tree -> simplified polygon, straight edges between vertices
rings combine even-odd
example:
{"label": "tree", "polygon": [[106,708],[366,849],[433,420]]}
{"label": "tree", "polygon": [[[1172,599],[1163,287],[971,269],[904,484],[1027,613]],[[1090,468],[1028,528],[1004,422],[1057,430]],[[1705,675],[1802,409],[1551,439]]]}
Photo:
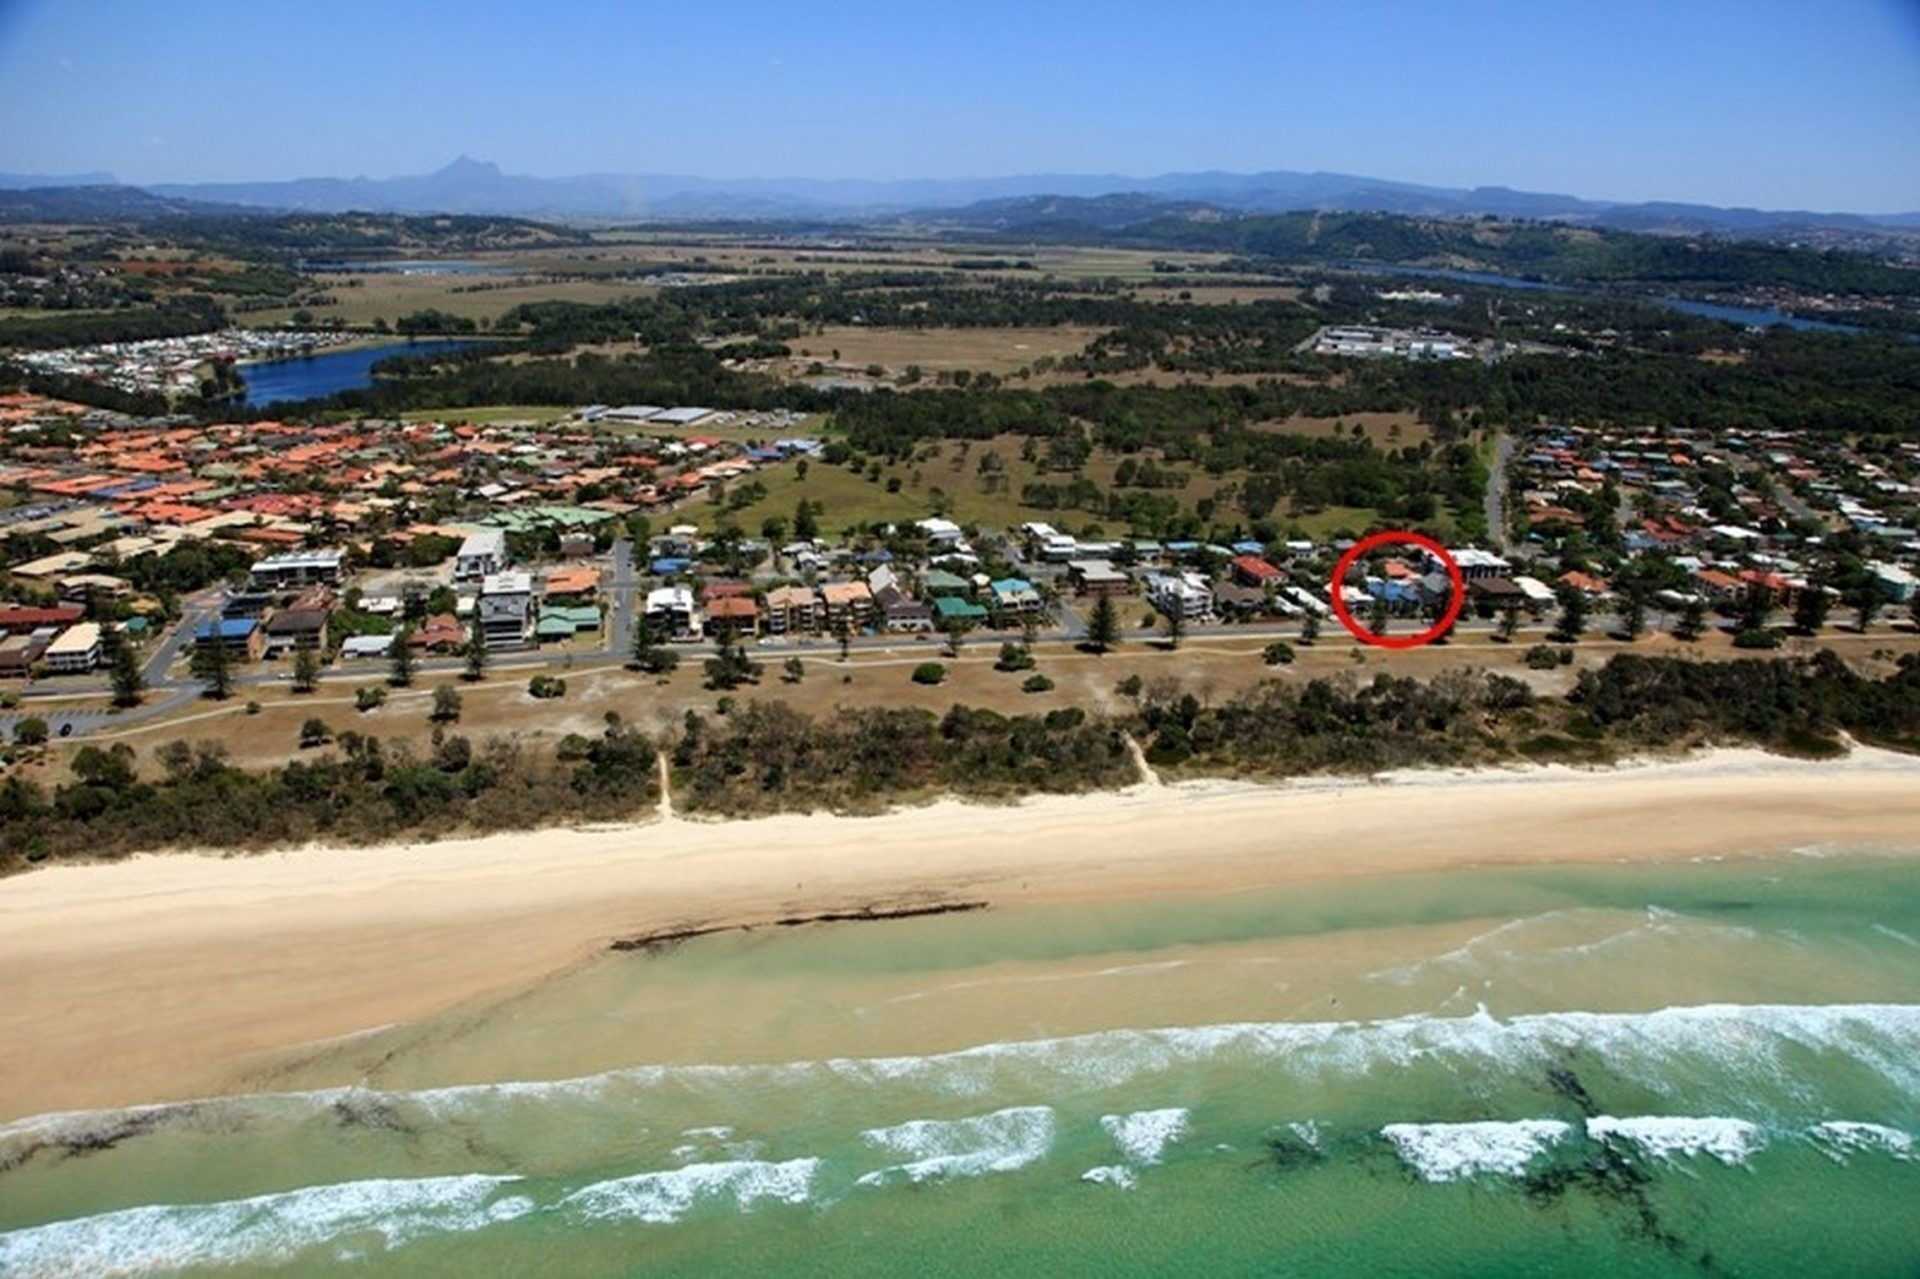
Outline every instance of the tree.
{"label": "tree", "polygon": [[484,678],[488,661],[486,642],[477,600],[464,657],[464,668],[462,678],[468,682],[478,682]]}
{"label": "tree", "polygon": [[413,628],[405,625],[394,637],[389,650],[389,674],[388,681],[392,686],[400,688],[410,687],[413,683],[415,666],[412,642]]}
{"label": "tree", "polygon": [[911,677],[914,683],[925,685],[936,685],[944,681],[948,669],[939,662],[927,662],[916,666]]}
{"label": "tree", "polygon": [[1185,637],[1187,624],[1183,609],[1177,607],[1164,616],[1165,641],[1168,651],[1177,651]]}
{"label": "tree", "polygon": [[197,643],[190,662],[190,672],[204,684],[203,695],[216,700],[223,700],[231,695],[233,680],[230,655],[224,642],[217,635],[209,642]]}
{"label": "tree", "polygon": [[[812,542],[818,535],[818,523],[811,502],[803,497],[797,503],[792,525],[795,541]],[[805,467],[803,461],[800,466]]]}
{"label": "tree", "polygon": [[443,684],[436,687],[433,695],[430,719],[436,723],[454,722],[460,718],[462,707],[462,698],[457,689],[451,684]]}
{"label": "tree", "polygon": [[1321,627],[1321,623],[1318,615],[1309,611],[1302,620],[1300,629],[1299,638],[1301,644],[1310,646],[1316,643]]}
{"label": "tree", "polygon": [[308,694],[313,692],[317,686],[319,674],[319,665],[316,647],[303,645],[297,648],[294,657],[292,673],[292,692],[299,694]]}
{"label": "tree", "polygon": [[323,745],[332,735],[329,726],[319,717],[310,717],[304,721],[300,729],[299,746],[304,749]]}
{"label": "tree", "polygon": [[44,744],[48,739],[50,732],[47,720],[37,716],[28,716],[17,721],[14,727],[13,736],[16,744],[28,746]]}
{"label": "tree", "polygon": [[1646,630],[1646,598],[1643,591],[1637,587],[1630,587],[1625,591],[1619,617],[1621,637],[1630,642],[1638,638]]}
{"label": "tree", "polygon": [[115,646],[110,665],[110,678],[114,706],[131,707],[140,704],[146,684],[136,654],[129,643],[122,636]]}
{"label": "tree", "polygon": [[1854,588],[1848,594],[1847,602],[1856,612],[1856,630],[1862,633],[1867,632],[1883,605],[1883,598],[1877,585],[1869,579]]}
{"label": "tree", "polygon": [[1496,631],[1497,636],[1501,641],[1510,643],[1520,627],[1520,604],[1516,601],[1508,601],[1503,607]]}
{"label": "tree", "polygon": [[1813,635],[1824,627],[1831,607],[1831,598],[1825,589],[1816,584],[1810,584],[1799,593],[1793,611],[1794,628],[1807,635]]}
{"label": "tree", "polygon": [[1368,628],[1374,635],[1385,635],[1388,631],[1390,623],[1390,616],[1385,598],[1375,598],[1369,611]]}
{"label": "tree", "polygon": [[1589,608],[1587,597],[1583,591],[1570,584],[1563,584],[1556,593],[1562,610],[1554,628],[1553,637],[1561,643],[1570,643],[1578,639],[1586,627]]}
{"label": "tree", "polygon": [[759,663],[752,661],[730,631],[722,631],[719,636],[717,653],[704,664],[708,689],[731,690],[745,683],[757,683],[762,669]]}
{"label": "tree", "polygon": [[1118,628],[1117,611],[1110,596],[1103,593],[1097,599],[1088,621],[1087,640],[1093,652],[1103,654],[1118,643]]}
{"label": "tree", "polygon": [[1690,596],[1683,606],[1679,620],[1673,629],[1673,633],[1676,638],[1686,641],[1697,640],[1704,631],[1706,623],[1706,608],[1703,600],[1697,596]]}
{"label": "tree", "polygon": [[947,656],[958,659],[966,638],[972,624],[961,618],[956,617],[947,622],[943,629],[945,633],[944,645]]}
{"label": "tree", "polygon": [[783,680],[788,683],[797,684],[803,681],[805,677],[805,664],[799,656],[788,656],[783,665]]}
{"label": "tree", "polygon": [[1916,592],[1908,601],[1908,608],[1910,620],[1916,629],[1920,629],[1920,592]]}

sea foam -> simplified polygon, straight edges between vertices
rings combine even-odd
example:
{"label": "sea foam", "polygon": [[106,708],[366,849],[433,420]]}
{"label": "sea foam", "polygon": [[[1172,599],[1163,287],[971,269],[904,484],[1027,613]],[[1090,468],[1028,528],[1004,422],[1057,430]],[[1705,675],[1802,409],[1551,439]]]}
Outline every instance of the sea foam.
{"label": "sea foam", "polygon": [[879,1185],[897,1176],[916,1182],[937,1178],[974,1176],[1021,1169],[1045,1157],[1053,1144],[1056,1122],[1052,1108],[1044,1106],[1012,1107],[987,1114],[952,1120],[919,1119],[893,1126],[866,1130],[860,1135],[869,1144],[903,1161],[866,1174],[858,1179],[860,1185]]}
{"label": "sea foam", "polygon": [[384,1248],[397,1248],[424,1236],[472,1231],[535,1211],[533,1200],[501,1192],[519,1179],[507,1176],[469,1175],[408,1180],[378,1179],[315,1186],[237,1200],[204,1204],[150,1205],[32,1227],[0,1235],[0,1273],[15,1279],[36,1279],[40,1276],[123,1276],[175,1270],[183,1266],[282,1265],[315,1248],[332,1245],[344,1256],[343,1245],[377,1236]]}
{"label": "sea foam", "polygon": [[650,1224],[668,1224],[677,1221],[698,1204],[729,1199],[743,1213],[764,1200],[798,1205],[808,1200],[821,1162],[813,1157],[783,1161],[733,1160],[637,1174],[592,1184],[568,1195],[554,1207],[586,1221],[634,1220]]}
{"label": "sea foam", "polygon": [[1875,1152],[1888,1154],[1903,1161],[1912,1161],[1916,1156],[1916,1144],[1914,1136],[1900,1129],[1869,1122],[1831,1120],[1816,1124],[1809,1132],[1810,1138],[1826,1153],[1838,1162],[1845,1162],[1847,1154],[1858,1152]]}
{"label": "sea foam", "polygon": [[1520,1175],[1535,1158],[1570,1134],[1571,1126],[1558,1120],[1526,1119],[1519,1120],[1448,1123],[1394,1123],[1381,1128],[1381,1134],[1391,1143],[1402,1160],[1421,1178],[1430,1182],[1446,1182],[1482,1174]]}
{"label": "sea foam", "polygon": [[1597,1142],[1617,1138],[1630,1142],[1648,1156],[1663,1159],[1708,1155],[1729,1166],[1743,1163],[1765,1144],[1765,1135],[1758,1125],[1742,1119],[1721,1117],[1649,1116],[1630,1117],[1596,1116],[1586,1122],[1587,1135]]}
{"label": "sea foam", "polygon": [[1168,1146],[1185,1135],[1189,1126],[1190,1112],[1184,1108],[1165,1108],[1101,1116],[1100,1125],[1114,1141],[1126,1159],[1137,1164],[1154,1164],[1159,1162]]}

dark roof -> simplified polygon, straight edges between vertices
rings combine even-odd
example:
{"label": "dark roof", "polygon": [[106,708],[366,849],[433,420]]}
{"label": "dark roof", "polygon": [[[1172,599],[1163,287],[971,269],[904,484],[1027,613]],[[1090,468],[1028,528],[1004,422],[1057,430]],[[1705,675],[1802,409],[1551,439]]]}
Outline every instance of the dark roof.
{"label": "dark roof", "polygon": [[282,609],[268,621],[266,628],[268,634],[274,635],[314,633],[324,629],[327,623],[328,613],[323,609]]}

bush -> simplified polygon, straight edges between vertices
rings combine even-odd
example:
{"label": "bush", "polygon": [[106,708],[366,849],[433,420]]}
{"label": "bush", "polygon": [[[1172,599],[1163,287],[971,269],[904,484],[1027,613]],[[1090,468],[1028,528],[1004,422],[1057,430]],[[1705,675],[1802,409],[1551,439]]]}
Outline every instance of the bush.
{"label": "bush", "polygon": [[1029,694],[1042,693],[1053,690],[1056,684],[1047,675],[1035,673],[1022,682],[1022,691]]}
{"label": "bush", "polygon": [[21,719],[15,724],[13,737],[16,743],[22,745],[42,745],[48,740],[50,730],[47,722],[44,718],[34,716]]}
{"label": "bush", "polygon": [[355,694],[356,711],[368,712],[385,704],[387,694],[385,686],[375,685],[357,688]]}
{"label": "bush", "polygon": [[453,686],[442,684],[434,690],[430,718],[432,722],[439,723],[454,722],[460,718],[462,706],[461,694]]}
{"label": "bush", "polygon": [[537,699],[554,699],[564,696],[567,686],[565,680],[551,675],[541,674],[533,677],[528,686],[529,695]]}
{"label": "bush", "polygon": [[935,662],[926,662],[916,667],[912,673],[913,682],[924,685],[937,685],[943,682],[947,674],[947,669],[943,664]]}
{"label": "bush", "polygon": [[1014,672],[1032,669],[1036,663],[1032,651],[1023,645],[1012,642],[1002,643],[994,669],[1007,672]]}
{"label": "bush", "polygon": [[1135,674],[1126,677],[1116,683],[1115,689],[1118,694],[1130,698],[1136,698],[1140,696],[1143,689],[1143,680],[1139,675]]}
{"label": "bush", "polygon": [[1780,647],[1784,638],[1781,631],[1769,629],[1747,629],[1737,633],[1732,642],[1734,647],[1744,649],[1770,650]]}
{"label": "bush", "polygon": [[1265,662],[1268,666],[1291,664],[1295,657],[1295,651],[1291,644],[1285,641],[1276,641],[1265,647],[1263,654]]}
{"label": "bush", "polygon": [[317,747],[326,743],[333,736],[330,727],[321,719],[314,717],[306,720],[300,729],[299,746],[303,749]]}
{"label": "bush", "polygon": [[1573,656],[1571,649],[1547,644],[1537,644],[1528,649],[1525,658],[1526,664],[1531,670],[1549,670],[1571,663]]}
{"label": "bush", "polygon": [[244,708],[245,714],[252,716],[259,715],[263,709],[262,704],[256,700],[247,702]]}

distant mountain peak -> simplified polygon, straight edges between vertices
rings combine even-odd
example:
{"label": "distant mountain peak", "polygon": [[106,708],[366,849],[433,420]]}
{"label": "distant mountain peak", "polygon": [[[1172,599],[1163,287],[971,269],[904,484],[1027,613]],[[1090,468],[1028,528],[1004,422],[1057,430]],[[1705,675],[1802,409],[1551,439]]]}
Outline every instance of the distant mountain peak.
{"label": "distant mountain peak", "polygon": [[495,162],[476,160],[463,154],[430,176],[438,178],[500,178],[503,172]]}

